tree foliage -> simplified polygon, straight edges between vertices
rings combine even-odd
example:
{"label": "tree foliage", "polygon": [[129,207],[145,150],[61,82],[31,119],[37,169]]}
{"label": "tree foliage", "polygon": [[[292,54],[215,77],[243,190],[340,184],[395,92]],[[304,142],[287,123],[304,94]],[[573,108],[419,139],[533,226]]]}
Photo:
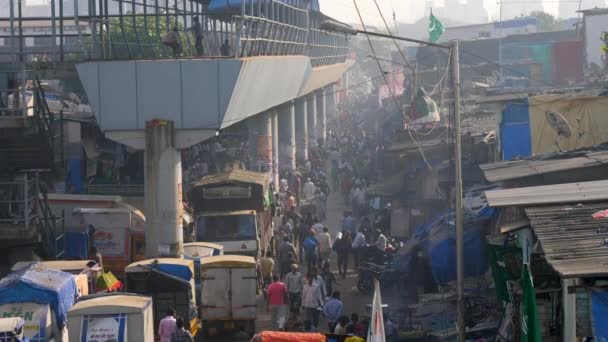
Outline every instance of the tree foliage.
{"label": "tree foliage", "polygon": [[109,34],[105,34],[101,44],[97,43],[97,45],[102,45],[106,55],[110,55],[112,59],[149,59],[154,58],[173,57],[171,49],[162,44],[162,40],[167,33],[175,27],[178,28],[184,55],[188,55],[192,54],[193,42],[188,40],[193,38],[187,36],[183,23],[172,16],[168,18],[163,16],[148,15],[146,16],[140,15],[134,16],[128,15],[124,15],[121,22],[120,18],[112,18],[109,23]]}
{"label": "tree foliage", "polygon": [[537,18],[538,22],[538,30],[541,32],[558,31],[563,28],[560,20],[556,19],[555,17],[548,13],[541,11],[534,11],[530,13],[530,16]]}

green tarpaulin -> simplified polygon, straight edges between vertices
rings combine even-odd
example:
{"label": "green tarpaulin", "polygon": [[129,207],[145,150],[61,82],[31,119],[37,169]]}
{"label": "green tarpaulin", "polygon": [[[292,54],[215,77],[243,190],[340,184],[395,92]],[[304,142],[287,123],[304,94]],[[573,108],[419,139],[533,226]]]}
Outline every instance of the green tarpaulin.
{"label": "green tarpaulin", "polygon": [[536,305],[536,295],[531,274],[529,265],[525,264],[522,271],[522,288],[523,292],[521,308],[521,342],[542,342],[539,317]]}

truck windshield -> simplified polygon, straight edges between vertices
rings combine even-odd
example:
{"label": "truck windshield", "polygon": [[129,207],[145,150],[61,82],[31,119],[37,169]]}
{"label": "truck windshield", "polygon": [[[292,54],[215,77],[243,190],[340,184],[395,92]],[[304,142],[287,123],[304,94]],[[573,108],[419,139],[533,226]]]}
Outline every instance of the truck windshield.
{"label": "truck windshield", "polygon": [[255,215],[226,215],[224,216],[200,216],[197,220],[197,240],[200,241],[216,242],[227,241],[252,240],[257,239],[256,230]]}

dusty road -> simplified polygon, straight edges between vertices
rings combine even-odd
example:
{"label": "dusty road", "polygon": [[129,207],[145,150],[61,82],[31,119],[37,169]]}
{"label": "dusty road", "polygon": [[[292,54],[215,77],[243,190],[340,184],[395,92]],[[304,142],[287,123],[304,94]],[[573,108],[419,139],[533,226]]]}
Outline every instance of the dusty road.
{"label": "dusty road", "polygon": [[[352,260],[350,260],[349,266],[350,268],[346,279],[340,279],[335,288],[341,293],[344,304],[344,314],[349,315],[355,311],[362,317],[368,314],[368,309],[366,306],[371,303],[372,297],[363,295],[357,291],[356,286],[357,275],[352,269]],[[341,229],[341,221],[345,207],[343,200],[339,193],[331,192],[327,201],[327,215],[325,223],[333,238]],[[266,312],[263,296],[258,296],[258,310],[257,331],[261,331],[267,329],[271,326],[270,319],[270,314]],[[205,341],[249,341],[246,335],[241,333],[219,335],[209,339],[205,339]],[[327,324],[321,318],[320,328],[323,332],[327,332]],[[332,271],[336,270],[335,264],[333,264]],[[335,255],[331,262],[335,263]]]}

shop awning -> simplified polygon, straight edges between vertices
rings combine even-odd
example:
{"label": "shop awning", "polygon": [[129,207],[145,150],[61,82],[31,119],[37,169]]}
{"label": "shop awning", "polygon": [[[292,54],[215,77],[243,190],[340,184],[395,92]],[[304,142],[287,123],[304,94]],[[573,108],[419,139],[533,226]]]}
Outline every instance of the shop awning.
{"label": "shop awning", "polygon": [[597,212],[608,208],[608,200],[603,202],[583,203],[552,206],[530,207],[525,209],[532,228],[540,243],[548,263],[564,278],[592,277],[608,275],[608,219],[595,219],[591,216]]}

